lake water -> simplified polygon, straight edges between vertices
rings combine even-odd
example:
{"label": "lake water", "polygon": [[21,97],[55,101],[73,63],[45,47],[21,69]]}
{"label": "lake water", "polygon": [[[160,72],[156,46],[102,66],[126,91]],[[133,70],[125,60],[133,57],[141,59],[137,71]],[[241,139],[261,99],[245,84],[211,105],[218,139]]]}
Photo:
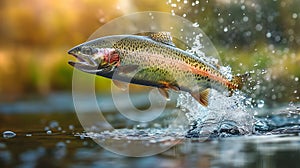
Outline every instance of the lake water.
{"label": "lake water", "polygon": [[[174,119],[174,114],[177,108],[170,105],[158,121],[153,124],[146,124],[124,121],[124,116],[110,108],[108,99],[103,114],[114,126],[116,130],[103,132],[89,131],[84,130],[77,117],[73,105],[71,94],[55,94],[43,99],[0,104],[0,167],[109,167],[223,167],[295,167],[299,166],[300,148],[300,110],[295,106],[284,106],[274,109],[262,108],[258,114],[254,114],[251,131],[239,128],[238,120],[223,120],[207,135],[204,129],[214,124],[204,123],[192,123],[182,127],[167,127],[162,124]],[[149,152],[155,147],[164,151],[151,156],[141,157],[129,157],[117,154],[105,149],[93,140],[100,139],[105,142],[134,151],[138,150],[138,145],[143,144]],[[186,115],[179,117],[177,113],[175,119],[183,123],[188,121]],[[136,99],[141,100],[141,96],[136,96]],[[171,144],[170,148],[166,149],[166,145]]]}

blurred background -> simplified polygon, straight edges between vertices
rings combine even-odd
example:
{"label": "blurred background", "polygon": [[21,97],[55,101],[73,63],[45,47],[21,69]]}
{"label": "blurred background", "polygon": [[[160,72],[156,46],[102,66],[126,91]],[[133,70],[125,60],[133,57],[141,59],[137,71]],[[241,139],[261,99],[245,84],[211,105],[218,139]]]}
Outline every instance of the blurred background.
{"label": "blurred background", "polygon": [[[90,35],[102,25],[119,16],[135,12],[151,10],[172,13],[184,17],[193,22],[197,22],[199,26],[210,38],[218,50],[224,65],[230,65],[235,73],[253,72],[253,80],[248,93],[252,98],[266,99],[266,103],[270,105],[280,102],[299,102],[299,96],[300,58],[299,48],[300,44],[300,1],[294,0],[212,0],[202,1],[192,0],[168,0],[164,1],[150,0],[66,0],[62,1],[56,0],[1,0],[0,5],[0,98],[0,102],[9,102],[38,96],[46,96],[54,92],[70,92],[72,88],[72,68],[67,63],[72,57],[67,54],[68,49],[87,40]],[[101,78],[97,78],[96,85],[98,92],[105,92],[111,81]]]}
{"label": "blurred background", "polygon": [[[122,167],[211,167],[255,167],[299,167],[299,136],[300,110],[299,106],[300,88],[300,0],[295,0],[0,0],[0,167],[69,167],[112,167],[116,165]],[[199,139],[190,139],[157,156],[141,158],[129,158],[113,154],[99,146],[86,134],[75,111],[72,96],[72,82],[73,68],[66,63],[74,58],[66,53],[72,47],[84,42],[101,26],[117,17],[142,11],[157,11],[171,13],[186,18],[200,27],[211,40],[218,51],[223,65],[232,67],[232,74],[251,72],[251,78],[244,91],[247,96],[245,102],[255,108],[237,113],[226,107],[218,109],[220,104],[215,103],[217,108],[212,108],[215,112],[211,116],[225,120],[213,130],[212,139],[204,142]],[[200,135],[200,129],[195,129],[197,125],[185,123],[186,113],[171,105],[162,115],[151,123],[142,123],[129,120],[116,109],[111,98],[105,94],[110,91],[110,80],[98,76],[96,80],[97,100],[106,120],[116,128],[133,128],[138,131],[135,135],[127,131],[128,137],[136,138],[135,140],[121,139],[122,146],[132,144],[145,134],[143,128],[157,129],[167,127],[172,123],[188,127],[187,135]],[[134,104],[138,107],[148,108],[148,98],[143,94],[136,94],[132,98],[141,104]],[[258,136],[239,136],[243,128],[237,124],[253,126],[253,134]],[[204,134],[215,125],[214,121],[208,120],[208,124],[203,125]],[[90,108],[89,99],[82,98],[87,112],[99,111]],[[104,122],[98,122],[91,130],[108,127]],[[158,145],[166,144],[165,136],[158,136]],[[224,117],[223,110],[229,111],[230,118]],[[127,135],[122,132],[112,132],[110,135]],[[252,120],[240,115],[245,113],[251,115]],[[233,134],[233,138],[222,139]],[[215,139],[215,130],[219,133]],[[108,139],[107,143],[115,142]],[[200,114],[210,116],[204,112]]]}

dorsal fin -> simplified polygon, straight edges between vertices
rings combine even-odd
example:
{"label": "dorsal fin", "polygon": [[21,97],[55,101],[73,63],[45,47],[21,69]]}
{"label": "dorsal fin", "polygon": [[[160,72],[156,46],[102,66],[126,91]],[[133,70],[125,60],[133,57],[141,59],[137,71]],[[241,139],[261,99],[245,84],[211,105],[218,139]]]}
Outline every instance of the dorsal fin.
{"label": "dorsal fin", "polygon": [[158,42],[160,42],[168,45],[176,47],[175,46],[175,45],[172,40],[172,37],[170,32],[152,32],[151,34],[150,32],[148,36],[152,39]]}

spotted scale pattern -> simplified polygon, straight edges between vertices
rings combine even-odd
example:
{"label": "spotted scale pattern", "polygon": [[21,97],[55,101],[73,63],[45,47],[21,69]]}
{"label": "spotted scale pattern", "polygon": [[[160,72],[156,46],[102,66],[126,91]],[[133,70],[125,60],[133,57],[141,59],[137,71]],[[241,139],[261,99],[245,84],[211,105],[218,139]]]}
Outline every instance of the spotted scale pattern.
{"label": "spotted scale pattern", "polygon": [[[148,37],[142,36],[127,36],[115,42],[113,46],[119,54],[120,58],[120,63],[116,70],[119,75],[129,79],[133,79],[133,83],[161,87],[171,87],[169,86],[177,87],[181,90],[190,92],[202,90],[209,88],[213,88],[220,91],[236,89],[236,86],[229,81],[213,66],[204,62],[198,57],[177,48],[173,46],[156,41]],[[122,73],[122,67],[131,66],[134,65],[137,67],[134,71],[126,73]]]}

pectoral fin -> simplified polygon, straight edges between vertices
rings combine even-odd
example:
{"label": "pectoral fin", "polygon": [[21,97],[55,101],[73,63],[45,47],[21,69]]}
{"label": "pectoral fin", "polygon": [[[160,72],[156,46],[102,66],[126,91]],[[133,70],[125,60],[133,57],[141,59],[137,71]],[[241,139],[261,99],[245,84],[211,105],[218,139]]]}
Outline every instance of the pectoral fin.
{"label": "pectoral fin", "polygon": [[169,87],[175,91],[180,91],[180,88],[177,86],[172,85]]}
{"label": "pectoral fin", "polygon": [[127,90],[128,87],[128,83],[123,82],[116,80],[112,80],[115,86],[123,91]]}
{"label": "pectoral fin", "polygon": [[203,90],[201,93],[200,91],[200,95],[198,92],[191,93],[192,96],[202,105],[206,107],[207,105],[208,107],[208,101],[210,89],[207,89]]}
{"label": "pectoral fin", "polygon": [[158,88],[159,91],[162,96],[166,98],[166,100],[170,101],[168,100],[170,100],[168,90],[164,88]]}

